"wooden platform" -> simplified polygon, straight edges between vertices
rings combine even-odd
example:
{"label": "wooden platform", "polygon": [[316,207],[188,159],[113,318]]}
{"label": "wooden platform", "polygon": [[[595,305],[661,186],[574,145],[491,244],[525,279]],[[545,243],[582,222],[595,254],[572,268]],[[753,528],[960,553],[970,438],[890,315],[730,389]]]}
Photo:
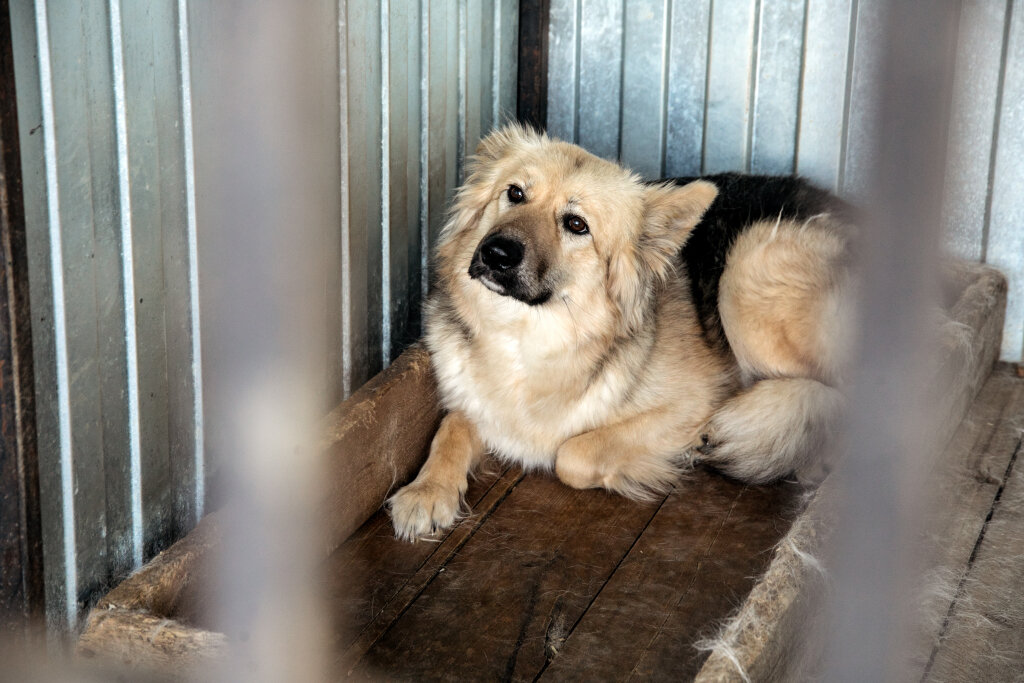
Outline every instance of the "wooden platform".
{"label": "wooden platform", "polygon": [[642,505],[602,491],[574,491],[547,475],[524,475],[514,469],[481,477],[469,491],[474,512],[438,544],[395,541],[389,520],[379,513],[329,559],[329,573],[337,582],[331,599],[338,619],[337,649],[343,670],[364,678],[445,678],[457,680],[532,680],[538,677],[580,677],[593,680],[620,679],[633,674],[661,679],[694,676],[703,658],[693,644],[738,606],[768,562],[771,549],[788,528],[797,510],[799,490],[792,486],[749,487],[699,469],[661,501]]}
{"label": "wooden platform", "polygon": [[[388,518],[377,514],[328,560],[338,669],[358,679],[557,680],[688,679],[696,674],[708,654],[694,645],[711,634],[744,600],[798,511],[801,495],[796,486],[748,487],[699,469],[662,501],[642,506],[602,492],[569,490],[550,477],[494,468],[471,486],[472,514],[440,542],[409,544],[394,540]],[[1024,587],[1024,467],[1015,467],[1024,427],[1024,381],[1011,366],[1000,366],[990,377],[932,474],[937,505],[931,532],[936,554],[927,589],[931,598],[917,651],[912,656],[916,680],[1014,680],[1010,674],[1024,670],[1024,606],[1014,608]]]}
{"label": "wooden platform", "polygon": [[994,370],[932,475],[933,513],[929,541],[934,553],[924,586],[925,603],[920,644],[911,658],[915,681],[1019,681],[1024,674],[1024,463],[1020,462],[1024,430],[1024,378],[1014,367],[1003,365]]}
{"label": "wooden platform", "polygon": [[[642,505],[602,491],[572,491],[550,475],[526,474],[491,462],[467,492],[470,514],[438,542],[399,543],[379,506],[390,487],[415,475],[439,418],[428,360],[422,350],[413,348],[326,418],[322,446],[328,492],[314,504],[324,522],[325,612],[332,618],[331,653],[338,675],[355,679],[535,680],[566,679],[740,680],[739,667],[755,681],[790,680],[806,654],[806,625],[820,605],[821,573],[807,558],[829,534],[826,510],[835,493],[828,479],[805,507],[805,495],[792,483],[753,488],[698,468],[663,499]],[[990,268],[960,265],[950,315],[957,325],[935,390],[944,442],[972,405],[971,412],[937,463],[931,487],[942,495],[932,532],[939,550],[929,617],[912,657],[917,674],[931,680],[987,680],[975,673],[1021,664],[1005,652],[1021,652],[1024,610],[1008,609],[1024,581],[1024,544],[1018,531],[1024,511],[1024,468],[1015,467],[1024,415],[1024,381],[1005,365],[987,380],[998,348],[1006,281]],[[217,513],[99,601],[78,643],[81,654],[158,670],[208,666],[231,649],[231,638],[206,613],[219,586],[210,557],[225,533]],[[708,654],[695,646],[701,639],[717,634],[724,623],[726,637]]]}

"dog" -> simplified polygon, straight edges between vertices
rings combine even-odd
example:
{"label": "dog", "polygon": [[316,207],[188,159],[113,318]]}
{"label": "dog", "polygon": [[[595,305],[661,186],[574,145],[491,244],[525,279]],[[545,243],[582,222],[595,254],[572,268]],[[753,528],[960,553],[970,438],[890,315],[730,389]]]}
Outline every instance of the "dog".
{"label": "dog", "polygon": [[838,199],[797,178],[730,174],[647,183],[624,167],[515,123],[490,134],[478,145],[437,245],[434,286],[425,306],[425,340],[446,412],[418,476],[386,501],[397,537],[411,541],[449,527],[456,521],[469,474],[487,451],[532,470],[554,470],[561,481],[574,488],[602,488],[639,500],[668,491],[682,470],[697,459],[743,482],[766,483],[790,475],[811,476],[821,465],[817,456],[839,417],[851,271],[852,210]]}

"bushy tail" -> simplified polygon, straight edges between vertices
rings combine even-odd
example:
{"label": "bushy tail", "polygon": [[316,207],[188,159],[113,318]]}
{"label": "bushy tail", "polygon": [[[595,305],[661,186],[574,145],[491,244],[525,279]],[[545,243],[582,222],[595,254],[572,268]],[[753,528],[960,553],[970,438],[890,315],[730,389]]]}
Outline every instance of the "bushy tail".
{"label": "bushy tail", "polygon": [[814,380],[802,378],[763,379],[727,401],[711,418],[702,432],[703,444],[696,447],[703,461],[731,476],[743,481],[757,484],[766,483],[793,474],[803,482],[818,482],[827,472],[824,452],[829,436],[834,433],[843,405],[843,398],[838,390]]}

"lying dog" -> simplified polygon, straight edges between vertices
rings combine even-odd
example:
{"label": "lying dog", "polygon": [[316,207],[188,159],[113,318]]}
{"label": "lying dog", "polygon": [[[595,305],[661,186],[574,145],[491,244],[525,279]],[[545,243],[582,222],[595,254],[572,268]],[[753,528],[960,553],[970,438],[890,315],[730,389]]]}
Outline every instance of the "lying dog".
{"label": "lying dog", "polygon": [[455,521],[471,469],[487,451],[531,469],[553,469],[564,483],[577,488],[603,487],[635,499],[666,491],[694,455],[729,475],[757,484],[816,469],[817,452],[836,421],[842,399],[836,387],[844,354],[845,291],[850,283],[848,260],[849,211],[839,200],[797,179],[725,175],[648,184],[618,165],[515,124],[491,134],[481,142],[437,247],[437,282],[426,307],[426,340],[446,413],[418,477],[388,500],[396,535],[410,540],[450,526]]}

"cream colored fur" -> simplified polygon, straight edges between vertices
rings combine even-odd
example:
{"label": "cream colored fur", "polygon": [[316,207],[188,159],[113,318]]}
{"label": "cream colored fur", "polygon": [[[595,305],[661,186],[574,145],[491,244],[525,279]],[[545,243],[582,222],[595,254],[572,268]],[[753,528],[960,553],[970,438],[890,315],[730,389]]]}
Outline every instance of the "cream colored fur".
{"label": "cream colored fur", "polygon": [[[838,397],[823,382],[834,382],[839,370],[829,341],[836,333],[839,304],[828,299],[842,283],[835,273],[840,244],[831,238],[826,216],[811,225],[775,224],[759,229],[749,245],[737,243],[739,269],[723,283],[723,322],[730,340],[738,339],[737,357],[704,341],[685,277],[676,272],[675,256],[718,192],[712,184],[700,180],[684,186],[647,184],[618,165],[594,157],[578,147],[512,125],[489,136],[481,143],[438,246],[438,281],[426,308],[426,338],[447,416],[435,438],[428,461],[414,482],[388,500],[397,536],[412,540],[448,526],[456,519],[468,472],[486,450],[531,469],[554,469],[562,481],[577,488],[602,487],[637,499],[668,490],[695,445],[703,448],[706,459],[741,478],[760,482],[804,465],[808,450],[820,441],[833,419]],[[509,230],[525,241],[531,263],[542,263],[528,281],[551,292],[547,302],[537,306],[497,293],[468,274],[474,255],[485,237]],[[745,289],[777,281],[761,295],[782,301],[784,315],[765,315]],[[587,220],[589,235],[572,234],[561,225],[567,212]],[[794,293],[785,284],[794,267],[807,276]],[[781,394],[766,382],[750,385],[753,377],[778,375]],[[528,198],[518,205],[510,201],[507,190],[514,183]],[[818,246],[805,255],[799,245],[808,241]]]}

